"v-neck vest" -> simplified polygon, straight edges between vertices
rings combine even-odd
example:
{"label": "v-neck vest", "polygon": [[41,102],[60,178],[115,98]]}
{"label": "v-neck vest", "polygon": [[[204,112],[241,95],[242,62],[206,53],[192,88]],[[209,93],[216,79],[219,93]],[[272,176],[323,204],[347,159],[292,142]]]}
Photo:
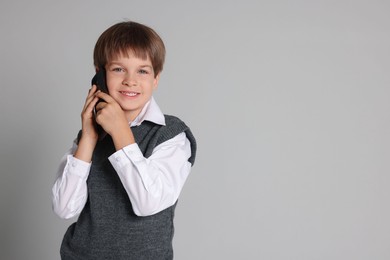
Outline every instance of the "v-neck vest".
{"label": "v-neck vest", "polygon": [[[107,158],[116,151],[111,136],[107,135],[97,145],[93,153],[91,169],[87,182],[88,192],[88,199],[76,223],[70,226],[64,236],[60,251],[63,260],[80,259],[89,259],[93,260],[106,259],[118,260],[125,259],[134,259],[138,260],[147,259],[173,259],[172,243],[174,232],[174,227],[173,223],[176,204],[154,215],[143,217],[136,216],[132,208],[131,202],[116,172]],[[144,157],[148,158],[152,153],[155,147],[183,132],[191,142],[191,156],[188,161],[194,165],[196,150],[196,141],[188,126],[177,117],[165,115],[166,125],[162,126],[146,121],[140,125],[132,128],[133,135]]]}

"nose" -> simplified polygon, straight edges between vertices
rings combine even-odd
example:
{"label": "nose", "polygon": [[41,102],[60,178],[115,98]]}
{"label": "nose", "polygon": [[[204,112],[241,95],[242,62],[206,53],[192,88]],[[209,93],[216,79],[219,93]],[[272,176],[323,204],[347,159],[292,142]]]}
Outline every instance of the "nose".
{"label": "nose", "polygon": [[133,86],[137,84],[137,83],[134,76],[130,75],[130,73],[126,73],[124,79],[123,77],[122,85],[127,86]]}

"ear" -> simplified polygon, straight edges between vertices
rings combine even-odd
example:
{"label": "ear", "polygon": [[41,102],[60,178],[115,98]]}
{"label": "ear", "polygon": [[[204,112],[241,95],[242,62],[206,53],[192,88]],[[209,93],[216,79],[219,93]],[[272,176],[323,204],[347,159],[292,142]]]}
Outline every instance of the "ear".
{"label": "ear", "polygon": [[160,73],[158,73],[154,79],[153,84],[153,90],[156,90],[157,89],[160,77]]}

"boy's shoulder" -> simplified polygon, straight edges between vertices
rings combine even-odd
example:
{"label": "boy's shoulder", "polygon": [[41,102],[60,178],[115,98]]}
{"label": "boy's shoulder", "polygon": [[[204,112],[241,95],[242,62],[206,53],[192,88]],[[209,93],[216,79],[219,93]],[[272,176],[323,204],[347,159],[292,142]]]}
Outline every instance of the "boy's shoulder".
{"label": "boy's shoulder", "polygon": [[189,161],[193,166],[195,159],[197,147],[197,143],[195,138],[190,128],[179,118],[175,116],[171,115],[163,115],[165,116],[166,126],[161,128],[164,128],[167,130],[162,132],[169,133],[171,138],[180,133],[183,132],[185,133],[187,137],[191,144],[191,158],[190,156]]}
{"label": "boy's shoulder", "polygon": [[167,126],[177,124],[182,124],[186,125],[185,124],[181,119],[176,116],[164,114],[165,120],[165,122]]}
{"label": "boy's shoulder", "polygon": [[160,130],[165,131],[184,132],[188,130],[189,130],[189,128],[185,123],[185,122],[176,116],[164,114],[165,120],[165,126],[161,126]]}

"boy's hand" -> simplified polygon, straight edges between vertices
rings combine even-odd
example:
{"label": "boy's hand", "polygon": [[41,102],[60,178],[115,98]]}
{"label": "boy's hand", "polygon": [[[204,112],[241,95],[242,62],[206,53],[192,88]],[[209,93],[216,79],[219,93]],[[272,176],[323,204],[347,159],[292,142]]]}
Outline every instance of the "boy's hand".
{"label": "boy's hand", "polygon": [[118,150],[130,144],[135,142],[131,131],[125,114],[120,105],[109,95],[103,92],[98,92],[94,95],[104,101],[100,102],[96,105],[96,122],[113,138],[114,144],[117,150]]}
{"label": "boy's hand", "polygon": [[96,123],[102,126],[102,127],[108,134],[112,135],[117,129],[125,127],[128,128],[129,126],[127,120],[123,111],[119,104],[109,95],[105,93],[101,92],[97,92],[95,96],[103,100],[96,105]]}
{"label": "boy's hand", "polygon": [[97,88],[94,84],[89,91],[86,100],[81,114],[82,122],[82,137],[90,139],[91,142],[95,142],[96,143],[98,138],[98,134],[96,130],[96,128],[94,116],[94,108],[98,101],[98,98],[96,97],[97,89]]}
{"label": "boy's hand", "polygon": [[74,154],[74,157],[87,162],[91,161],[92,154],[97,142],[98,138],[98,134],[96,130],[96,125],[94,117],[94,108],[99,99],[96,96],[97,88],[94,84],[89,91],[81,114],[82,124],[82,135],[77,148]]}

